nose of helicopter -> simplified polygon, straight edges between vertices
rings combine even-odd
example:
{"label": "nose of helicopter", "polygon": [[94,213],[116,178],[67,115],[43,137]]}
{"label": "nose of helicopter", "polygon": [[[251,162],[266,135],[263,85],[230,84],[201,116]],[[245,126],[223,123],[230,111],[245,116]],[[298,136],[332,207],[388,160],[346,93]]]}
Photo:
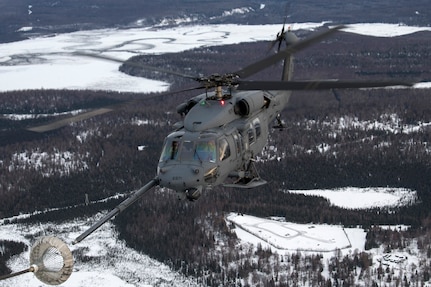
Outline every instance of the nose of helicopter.
{"label": "nose of helicopter", "polygon": [[183,192],[189,200],[193,200],[197,199],[200,195],[204,184],[204,179],[203,168],[199,166],[187,165],[168,165],[170,166],[159,167],[157,173],[159,181],[160,186],[175,190],[178,192]]}

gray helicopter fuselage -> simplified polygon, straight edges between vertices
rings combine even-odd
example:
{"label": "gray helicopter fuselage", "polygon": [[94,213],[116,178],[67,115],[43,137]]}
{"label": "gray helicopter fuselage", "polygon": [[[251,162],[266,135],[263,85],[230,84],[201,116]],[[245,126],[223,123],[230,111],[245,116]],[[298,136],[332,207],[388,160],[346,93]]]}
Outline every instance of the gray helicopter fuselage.
{"label": "gray helicopter fuselage", "polygon": [[192,99],[193,105],[187,112],[179,128],[166,137],[157,170],[157,175],[160,186],[169,188],[185,194],[188,198],[193,200],[198,198],[202,190],[226,183],[227,178],[233,176],[239,178],[243,177],[252,160],[263,148],[267,142],[271,122],[286,106],[290,96],[290,92],[282,91],[247,91],[241,92],[235,91],[231,94],[220,97],[209,97],[205,93]]}

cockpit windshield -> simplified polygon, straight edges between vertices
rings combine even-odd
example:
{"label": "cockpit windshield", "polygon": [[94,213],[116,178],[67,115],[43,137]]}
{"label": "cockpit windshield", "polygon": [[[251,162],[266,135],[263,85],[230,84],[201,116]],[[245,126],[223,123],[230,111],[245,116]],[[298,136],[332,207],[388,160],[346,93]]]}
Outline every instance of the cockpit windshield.
{"label": "cockpit windshield", "polygon": [[215,162],[216,160],[216,147],[215,142],[214,140],[210,140],[208,141],[199,141],[196,143],[195,150],[196,155],[195,155],[199,160],[204,161]]}
{"label": "cockpit windshield", "polygon": [[168,140],[165,144],[160,160],[161,162],[170,160],[187,161],[192,161],[197,160],[201,162],[216,162],[216,149],[215,140],[202,140],[194,141],[178,139],[173,140]]}

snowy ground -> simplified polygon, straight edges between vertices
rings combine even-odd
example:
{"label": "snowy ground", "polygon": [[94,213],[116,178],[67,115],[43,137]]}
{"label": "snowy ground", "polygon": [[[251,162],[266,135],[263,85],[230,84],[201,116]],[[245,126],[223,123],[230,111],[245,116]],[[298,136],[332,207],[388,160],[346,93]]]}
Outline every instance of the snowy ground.
{"label": "snowy ground", "polygon": [[[83,219],[79,219],[59,225],[53,224],[27,225],[14,224],[0,225],[0,240],[10,240],[22,242],[30,247],[33,243],[27,238],[37,238],[41,236],[57,236],[67,243],[72,252],[82,250],[83,255],[94,258],[87,262],[75,262],[74,271],[69,279],[61,285],[67,287],[96,286],[107,287],[157,286],[198,286],[193,282],[193,278],[187,278],[180,274],[171,270],[168,266],[150,258],[146,255],[138,252],[126,246],[125,242],[119,240],[111,222],[102,226],[100,230],[90,236],[82,242],[76,245],[69,244],[95,221],[94,217],[91,222]],[[0,287],[13,286],[29,287],[40,286],[49,286],[42,283],[31,272],[23,275],[0,282]],[[19,271],[29,267],[29,250],[9,260],[9,267],[14,271]]]}
{"label": "snowy ground", "polygon": [[[285,221],[284,218],[260,218],[248,215],[232,213],[226,216],[227,221],[234,224],[234,231],[243,244],[252,244],[256,246],[260,245],[264,249],[268,248],[280,255],[289,254],[300,252],[304,254],[320,254],[325,262],[338,255],[344,256],[365,251],[366,232],[361,228],[345,228],[341,226],[320,224],[299,224]],[[415,204],[417,197],[415,191],[405,189],[377,188],[345,188],[334,190],[292,190],[288,192],[308,194],[325,197],[334,205],[346,208],[364,208],[373,207],[390,208],[395,206]],[[422,261],[427,263],[426,255],[421,254],[414,245],[408,246],[402,251],[396,249],[389,253],[382,248],[376,248],[366,251],[372,255],[374,268],[381,266],[393,269],[396,275],[405,274],[409,279]],[[408,226],[380,226],[385,229],[399,230],[406,229]],[[322,274],[328,278],[326,266]],[[364,281],[358,286],[368,286]],[[430,286],[427,282],[424,286]]]}
{"label": "snowy ground", "polygon": [[[59,225],[47,223],[36,225],[5,224],[5,220],[0,220],[0,240],[12,240],[22,242],[30,247],[33,243],[29,238],[36,238],[49,235],[59,237],[69,244],[71,250],[93,258],[87,262],[76,261],[73,275],[61,286],[79,287],[84,286],[104,287],[117,286],[123,287],[140,286],[197,286],[192,278],[186,278],[180,274],[172,271],[165,265],[152,259],[145,255],[127,247],[124,242],[119,240],[112,224],[108,223],[77,245],[70,245],[73,240],[103,214],[99,214],[90,220],[78,219]],[[226,216],[227,221],[235,223],[235,232],[243,244],[260,245],[265,248],[270,248],[280,254],[286,254],[299,251],[309,253],[321,253],[326,258],[333,256],[336,250],[340,250],[345,254],[364,250],[366,232],[360,228],[345,228],[338,226],[315,224],[299,224],[286,222],[280,218],[260,218],[244,215],[231,214]],[[313,195],[325,196],[335,191],[340,198],[348,198],[352,192],[360,194],[356,201],[363,201],[362,207],[373,206],[388,207],[393,206],[394,202],[398,204],[413,204],[416,197],[416,192],[410,190],[385,188],[371,189],[346,188],[338,190],[313,190]],[[376,258],[386,264],[400,265],[400,259],[404,265],[417,263],[417,259],[409,254],[400,253],[394,254],[384,254],[376,250]],[[18,277],[4,281],[0,281],[0,287],[13,286],[48,286],[41,283],[31,272]],[[12,270],[18,271],[29,267],[29,250],[9,260],[9,265]],[[345,208],[357,208],[357,204],[349,205],[342,203]],[[413,202],[404,200],[409,197]],[[19,215],[24,218],[30,215]],[[308,191],[294,191],[306,193]],[[389,200],[387,194],[391,195]]]}
{"label": "snowy ground", "polygon": [[[134,55],[141,54],[158,54],[183,51],[189,49],[206,46],[223,45],[244,42],[250,42],[275,39],[275,35],[281,28],[282,24],[268,25],[241,25],[228,24],[224,25],[208,25],[179,27],[167,29],[157,29],[152,27],[128,29],[110,29],[83,31],[61,34],[49,37],[40,37],[12,43],[0,44],[0,91],[5,91],[29,89],[80,89],[109,90],[135,92],[166,91],[170,85],[163,82],[128,76],[118,71],[119,64],[71,54],[75,52],[84,52],[116,57],[124,60]],[[349,32],[380,37],[390,37],[408,34],[419,31],[431,31],[431,27],[420,27],[400,26],[396,24],[353,24],[344,29]],[[314,30],[325,23],[290,23],[294,30],[303,29]],[[419,85],[421,87],[430,87],[429,83]]]}

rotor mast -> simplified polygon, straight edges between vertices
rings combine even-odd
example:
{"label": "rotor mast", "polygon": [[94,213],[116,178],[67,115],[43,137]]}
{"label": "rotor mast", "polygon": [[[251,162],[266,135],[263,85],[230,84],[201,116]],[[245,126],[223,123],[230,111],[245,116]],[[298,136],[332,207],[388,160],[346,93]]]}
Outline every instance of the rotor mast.
{"label": "rotor mast", "polygon": [[221,85],[217,85],[215,89],[216,97],[218,100],[222,100],[223,98],[223,92],[222,87]]}

